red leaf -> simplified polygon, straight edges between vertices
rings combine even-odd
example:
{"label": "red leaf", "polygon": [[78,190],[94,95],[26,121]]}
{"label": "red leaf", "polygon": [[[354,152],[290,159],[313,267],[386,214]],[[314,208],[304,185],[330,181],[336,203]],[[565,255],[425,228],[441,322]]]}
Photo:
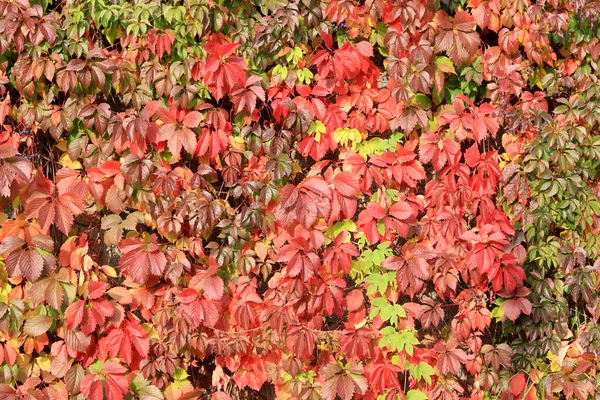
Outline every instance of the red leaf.
{"label": "red leaf", "polygon": [[521,314],[530,315],[532,308],[532,304],[525,298],[519,297],[506,300],[502,303],[500,307],[501,315],[501,320],[503,321],[507,318],[514,322],[516,321]]}
{"label": "red leaf", "polygon": [[356,311],[364,306],[364,298],[362,290],[356,289],[347,294],[345,299],[347,307],[350,312]]}
{"label": "red leaf", "polygon": [[460,146],[456,141],[449,139],[444,140],[435,133],[433,132],[428,132],[421,136],[420,140],[419,153],[420,158],[423,163],[431,162],[436,170],[439,171],[448,163],[452,163],[456,156],[460,151]]}
{"label": "red leaf", "polygon": [[136,238],[124,239],[120,244],[120,248],[123,254],[120,260],[119,265],[124,274],[131,276],[137,282],[142,283],[146,283],[150,275],[160,276],[164,271],[167,261],[165,256],[156,242],[156,235],[153,234],[147,238],[147,242]]}
{"label": "red leaf", "polygon": [[88,284],[88,290],[89,292],[87,298],[90,299],[97,299],[101,297],[106,292],[108,285],[107,283],[98,281],[93,281]]}
{"label": "red leaf", "polygon": [[358,250],[355,245],[349,242],[345,242],[348,235],[347,231],[344,231],[337,236],[334,242],[334,246],[328,247],[323,254],[323,263],[330,266],[333,274],[337,274],[340,270],[347,274],[350,272],[352,257],[357,257],[359,254]]}
{"label": "red leaf", "polygon": [[460,11],[455,14],[452,23],[446,11],[439,11],[436,15],[434,19],[439,28],[438,34],[435,39],[435,49],[438,51],[446,51],[449,56],[455,65],[459,66],[470,58],[478,49],[480,42],[479,36],[475,30],[476,26],[475,20],[467,11]]}
{"label": "red leaf", "polygon": [[400,388],[400,384],[398,378],[398,373],[402,371],[400,367],[392,363],[386,358],[368,363],[365,369],[367,379],[375,390],[380,393],[384,392],[388,389]]}
{"label": "red leaf", "polygon": [[526,385],[526,379],[524,374],[523,373],[519,373],[519,374],[513,376],[510,380],[510,384],[512,392],[513,395],[516,396],[520,395],[524,390]]}
{"label": "red leaf", "polygon": [[66,310],[64,314],[65,322],[65,326],[69,329],[73,329],[81,324],[83,317],[85,303],[82,299],[71,304]]}
{"label": "red leaf", "polygon": [[323,384],[323,398],[327,400],[335,400],[338,396],[343,400],[351,400],[355,393],[364,394],[369,386],[367,380],[363,375],[363,367],[360,362],[350,361],[343,370],[337,363],[331,363],[324,366],[320,369],[321,377],[325,381]]}
{"label": "red leaf", "polygon": [[146,334],[139,324],[130,313],[127,319],[123,321],[119,327],[110,331],[106,338],[109,355],[114,358],[118,354],[122,354],[124,360],[127,364],[132,365],[132,369],[135,369],[138,362],[148,356],[150,347],[149,340]]}
{"label": "red leaf", "polygon": [[51,224],[55,224],[61,231],[67,235],[73,223],[73,216],[80,214],[84,211],[84,201],[79,197],[71,193],[58,193],[57,197],[54,195],[56,190],[52,186],[50,192],[42,191],[36,191],[28,197],[26,205],[28,217],[37,218],[44,232],[47,233]]}
{"label": "red leaf", "polygon": [[267,379],[267,373],[265,363],[263,359],[259,357],[242,356],[242,367],[237,370],[233,376],[233,379],[240,388],[249,387],[254,390],[259,391],[264,383]]}
{"label": "red leaf", "polygon": [[247,70],[247,64],[243,58],[232,55],[240,44],[223,42],[220,38],[213,36],[204,47],[208,55],[203,72],[205,83],[217,101],[234,88],[236,84],[243,85],[246,80],[245,68]]}
{"label": "red leaf", "polygon": [[346,171],[339,173],[334,177],[333,182],[335,188],[338,192],[344,196],[349,197],[353,197],[360,193],[360,189],[359,182],[356,176],[351,173]]}
{"label": "red leaf", "polygon": [[316,221],[318,217],[328,218],[331,210],[331,200],[332,196],[330,186],[320,177],[308,177],[296,187],[290,184],[286,185],[281,191],[280,202],[275,212],[277,219],[287,226],[291,224],[295,219],[307,228],[311,227]]}
{"label": "red leaf", "polygon": [[437,366],[442,374],[450,373],[456,375],[460,372],[461,366],[467,362],[467,355],[462,349],[458,348],[458,342],[453,337],[446,342],[439,342],[434,346],[434,350],[438,353],[438,357]]}

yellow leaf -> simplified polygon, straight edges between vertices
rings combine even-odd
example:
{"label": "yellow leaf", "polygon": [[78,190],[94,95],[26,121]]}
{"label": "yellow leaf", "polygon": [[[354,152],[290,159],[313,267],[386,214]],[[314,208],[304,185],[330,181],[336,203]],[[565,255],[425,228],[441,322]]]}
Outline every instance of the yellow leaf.
{"label": "yellow leaf", "polygon": [[112,267],[107,265],[105,265],[101,266],[101,268],[106,275],[112,278],[116,278],[117,276],[116,270]]}
{"label": "yellow leaf", "polygon": [[246,150],[245,142],[243,138],[238,136],[229,136],[229,142],[232,147],[239,149],[242,151]]}
{"label": "yellow leaf", "polygon": [[5,282],[0,288],[0,302],[7,304],[8,304],[8,296],[12,289],[11,285],[7,282]]}
{"label": "yellow leaf", "polygon": [[564,342],[559,350],[558,354],[555,354],[551,351],[548,352],[547,357],[551,362],[550,364],[550,368],[552,372],[557,372],[561,371],[564,360],[567,354],[568,348],[568,344]]}
{"label": "yellow leaf", "polygon": [[320,142],[321,134],[325,134],[326,130],[326,129],[325,125],[320,121],[318,120],[311,123],[308,130],[308,134],[311,135],[315,136],[315,141]]}
{"label": "yellow leaf", "polygon": [[68,148],[68,142],[67,140],[63,140],[61,141],[55,145],[55,147],[64,152],[66,152]]}
{"label": "yellow leaf", "polygon": [[38,357],[36,360],[38,365],[42,371],[50,371],[51,364],[51,360],[49,358],[45,357]]}
{"label": "yellow leaf", "polygon": [[347,146],[349,142],[352,144],[352,148],[354,149],[358,143],[362,142],[362,137],[359,130],[354,128],[353,129],[347,128],[339,128],[335,130],[333,137],[335,142],[340,144],[344,146]]}
{"label": "yellow leaf", "polygon": [[158,334],[151,323],[145,323],[141,325],[142,328],[146,333],[149,339],[160,339]]}
{"label": "yellow leaf", "polygon": [[83,168],[81,163],[78,161],[73,161],[68,154],[69,153],[64,153],[61,157],[59,161],[59,162],[63,167],[70,168],[75,170],[79,170]]}

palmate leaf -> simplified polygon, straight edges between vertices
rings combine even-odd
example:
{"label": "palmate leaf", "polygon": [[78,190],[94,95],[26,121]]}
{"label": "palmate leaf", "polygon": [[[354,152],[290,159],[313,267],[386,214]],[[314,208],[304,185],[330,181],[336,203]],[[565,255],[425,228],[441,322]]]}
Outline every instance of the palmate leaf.
{"label": "palmate leaf", "polygon": [[151,275],[160,276],[164,271],[167,261],[165,256],[157,242],[156,235],[146,235],[143,241],[137,238],[131,238],[122,240],[119,245],[120,250],[124,253],[120,260],[119,265],[123,272],[139,283],[146,283]]}
{"label": "palmate leaf", "polygon": [[428,329],[430,327],[436,327],[443,319],[445,314],[440,302],[436,303],[432,298],[423,298],[422,304],[410,303],[404,303],[403,305],[404,309],[416,319],[420,321],[424,329]]}
{"label": "palmate leaf", "polygon": [[253,113],[256,107],[257,98],[265,102],[266,96],[264,89],[260,85],[262,78],[258,76],[251,76],[246,79],[245,87],[239,86],[230,94],[232,95],[236,113],[240,113],[244,108],[251,114]]}
{"label": "palmate leaf", "polygon": [[301,223],[304,227],[308,228],[312,226],[318,217],[328,218],[331,210],[331,189],[324,179],[319,177],[309,177],[300,183],[297,187],[291,184],[286,185],[280,192],[280,202],[275,212],[276,218],[285,225],[289,225],[296,220]]}
{"label": "palmate leaf", "polygon": [[349,236],[347,231],[342,231],[336,238],[333,243],[333,246],[328,247],[323,254],[323,263],[332,267],[333,274],[339,271],[344,271],[347,275],[350,271],[351,267],[352,257],[357,257],[359,254],[358,250],[355,245],[348,241]]}
{"label": "palmate leaf", "polygon": [[17,152],[12,145],[8,143],[0,144],[0,196],[4,196],[9,197],[11,194],[11,186],[15,183],[21,182],[24,183],[30,180],[32,169],[32,165],[28,160],[20,156],[16,156]]}
{"label": "palmate leaf", "polygon": [[445,11],[439,11],[436,15],[434,19],[438,26],[439,31],[435,39],[435,49],[438,51],[445,51],[457,67],[467,60],[475,53],[479,46],[480,40],[478,33],[475,31],[476,25],[475,19],[466,11],[460,11],[451,19]]}
{"label": "palmate leaf", "polygon": [[497,227],[490,224],[485,224],[478,233],[473,231],[464,232],[459,238],[473,244],[472,250],[467,254],[467,267],[471,269],[481,268],[483,272],[488,273],[491,269],[496,258],[497,253],[503,250],[508,243],[506,236],[503,232],[499,231]]}
{"label": "palmate leaf", "polygon": [[68,287],[68,276],[64,273],[60,274],[52,274],[46,278],[38,280],[31,285],[28,292],[32,302],[36,306],[46,301],[46,303],[56,310],[60,310],[64,299],[66,290],[64,286]]}
{"label": "palmate leaf", "polygon": [[7,255],[5,262],[6,269],[11,277],[23,276],[30,281],[35,281],[44,273],[48,273],[51,267],[55,266],[55,256],[51,253],[53,250],[53,242],[51,238],[45,235],[36,235],[32,238],[29,238],[29,243],[17,236],[10,236],[4,239],[0,245],[0,254]]}
{"label": "palmate leaf", "polygon": [[173,163],[181,160],[181,151],[183,147],[188,154],[194,154],[196,149],[197,141],[196,133],[192,130],[198,127],[205,117],[198,111],[189,111],[176,107],[171,102],[170,109],[160,108],[155,114],[155,118],[162,124],[157,138],[161,141],[166,141],[169,149],[173,157],[171,161]]}
{"label": "palmate leaf", "polygon": [[419,152],[420,160],[424,163],[432,162],[433,165],[436,171],[440,171],[447,163],[453,163],[456,155],[460,150],[459,144],[455,141],[451,139],[443,139],[434,132],[429,132],[421,136],[420,141]]}
{"label": "palmate leaf", "polygon": [[363,376],[364,370],[363,364],[359,361],[351,361],[343,367],[336,363],[330,363],[321,368],[321,377],[324,381],[322,391],[324,400],[334,400],[338,396],[343,400],[351,400],[355,393],[364,394],[368,386],[367,379]]}
{"label": "palmate leaf", "polygon": [[226,93],[230,93],[233,88],[237,85],[243,86],[246,80],[246,74],[247,64],[244,59],[233,55],[239,44],[235,43],[227,43],[217,36],[212,36],[204,47],[208,55],[203,71],[205,81],[215,99],[220,100]]}
{"label": "palmate leaf", "polygon": [[500,318],[503,322],[507,318],[514,322],[518,319],[521,314],[530,315],[532,310],[532,303],[526,298],[531,292],[531,290],[523,286],[518,286],[515,290],[512,296],[503,291],[499,293],[502,297],[509,297],[500,304]]}
{"label": "palmate leaf", "polygon": [[129,214],[124,220],[120,216],[114,214],[105,216],[102,220],[101,228],[105,230],[104,235],[104,241],[106,245],[118,245],[122,238],[123,231],[126,230],[130,231],[135,230],[137,225],[143,222],[144,218],[142,213],[138,211]]}
{"label": "palmate leaf", "polygon": [[261,357],[249,356],[244,356],[241,360],[241,367],[234,373],[233,379],[240,388],[248,387],[258,391],[267,380],[267,373],[265,360]]}
{"label": "palmate leaf", "polygon": [[42,177],[42,183],[37,190],[28,196],[26,204],[27,216],[31,218],[37,218],[41,226],[44,233],[48,233],[51,224],[55,224],[57,228],[67,236],[74,220],[74,216],[81,214],[84,210],[84,201],[76,190],[78,186],[77,172],[66,168],[64,168],[57,172],[57,183],[56,185],[47,179]]}
{"label": "palmate leaf", "polygon": [[438,353],[438,357],[437,366],[442,374],[449,373],[456,375],[460,371],[462,366],[467,362],[467,355],[463,349],[457,348],[459,344],[455,338],[451,338],[445,342],[439,342],[434,346],[434,350]]}
{"label": "palmate leaf", "polygon": [[128,370],[116,361],[108,361],[104,363],[99,362],[91,368],[94,373],[84,376],[81,382],[81,392],[91,400],[103,400],[104,398],[118,400],[124,400],[124,394],[128,392],[129,382],[129,378],[124,375]]}
{"label": "palmate leaf", "polygon": [[86,300],[78,300],[73,303],[65,310],[64,315],[65,325],[67,329],[72,330],[78,326],[85,335],[89,335],[96,330],[97,326],[103,326],[108,318],[112,317],[115,312],[115,307],[113,303],[103,297],[106,291],[108,286],[105,282],[93,281],[88,284],[88,294]]}
{"label": "palmate leaf", "polygon": [[402,247],[402,256],[393,256],[385,259],[381,265],[385,268],[392,271],[397,271],[397,280],[399,290],[408,294],[412,297],[422,289],[423,285],[423,281],[429,278],[431,273],[431,267],[428,260],[434,256],[432,247],[427,243],[408,243]]}
{"label": "palmate leaf", "polygon": [[391,362],[387,358],[379,359],[367,364],[365,368],[365,374],[369,382],[374,389],[381,393],[388,389],[400,388],[400,383],[398,379],[398,373],[402,371],[401,367]]}
{"label": "palmate leaf", "polygon": [[138,396],[140,400],[164,400],[164,397],[161,391],[157,387],[152,385],[140,374],[137,374],[133,377],[131,387],[133,392]]}
{"label": "palmate leaf", "polygon": [[504,343],[502,343],[495,348],[490,345],[486,345],[482,346],[481,351],[483,355],[485,364],[493,366],[497,370],[502,366],[506,368],[510,367],[512,360],[513,352],[510,346]]}
{"label": "palmate leaf", "polygon": [[120,353],[124,362],[132,366],[135,358],[138,362],[147,357],[149,352],[150,347],[149,340],[146,333],[141,327],[133,315],[129,313],[126,319],[116,328],[110,331],[106,337],[106,344],[108,348],[108,352],[111,357],[115,357]]}

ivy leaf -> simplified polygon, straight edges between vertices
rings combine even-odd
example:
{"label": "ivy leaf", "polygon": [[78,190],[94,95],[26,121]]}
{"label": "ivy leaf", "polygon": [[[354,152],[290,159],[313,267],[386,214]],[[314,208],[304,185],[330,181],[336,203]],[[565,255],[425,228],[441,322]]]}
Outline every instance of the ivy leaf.
{"label": "ivy leaf", "polygon": [[240,113],[244,108],[251,114],[253,113],[256,107],[257,98],[265,102],[266,94],[260,83],[263,79],[257,75],[248,77],[244,87],[240,86],[231,93],[236,113]]}
{"label": "ivy leaf", "polygon": [[108,352],[111,357],[115,357],[117,354],[121,354],[124,361],[129,365],[137,361],[135,364],[148,356],[150,345],[147,335],[136,320],[132,314],[128,313],[127,319],[123,320],[119,326],[111,330],[106,337],[106,341],[108,348]]}
{"label": "ivy leaf", "polygon": [[428,132],[421,136],[420,140],[419,153],[420,158],[423,163],[431,162],[436,171],[440,171],[448,162],[452,163],[456,156],[460,151],[460,147],[458,143],[451,139],[443,139],[434,132]]}
{"label": "ivy leaf", "polygon": [[63,302],[65,290],[62,283],[62,279],[59,275],[53,274],[46,278],[38,280],[32,284],[28,292],[31,299],[34,305],[38,305],[45,302],[56,310],[60,310]]}
{"label": "ivy leaf", "polygon": [[433,257],[433,252],[429,243],[406,243],[402,249],[402,256],[393,256],[386,259],[382,262],[382,267],[394,271],[398,271],[397,276],[398,286],[399,290],[410,295],[412,297],[422,289],[424,280],[428,279],[431,273],[431,267],[428,260]]}
{"label": "ivy leaf", "polygon": [[422,299],[423,304],[409,303],[404,303],[403,307],[415,318],[420,321],[424,329],[428,329],[430,327],[435,327],[444,319],[444,312],[440,303],[436,303],[432,298],[427,297]]}
{"label": "ivy leaf", "polygon": [[280,202],[275,211],[276,218],[286,225],[290,225],[295,220],[301,223],[304,227],[308,228],[313,225],[318,217],[328,218],[330,213],[331,205],[331,189],[322,177],[308,177],[300,183],[297,187],[291,184],[286,185],[280,192]]}
{"label": "ivy leaf", "polygon": [[[529,315],[531,314],[532,306],[531,302],[525,297],[531,293],[532,291],[522,286],[516,288],[513,296],[503,301],[500,305],[500,317],[503,322],[507,318],[514,322],[516,321],[521,314]],[[499,295],[509,297],[505,292],[500,292]]]}
{"label": "ivy leaf", "polygon": [[81,382],[81,393],[92,400],[102,400],[104,397],[116,400],[124,400],[124,394],[128,392],[129,388],[129,380],[124,375],[127,370],[117,362],[113,361],[109,361],[100,366],[94,366],[93,373],[85,376]]}
{"label": "ivy leaf", "polygon": [[490,365],[497,371],[502,366],[508,369],[511,365],[513,352],[510,346],[504,343],[502,343],[495,347],[485,344],[487,345],[482,346],[481,351],[483,355],[485,364]]}
{"label": "ivy leaf", "polygon": [[404,329],[399,332],[393,327],[387,326],[380,331],[382,338],[380,339],[379,346],[383,348],[387,347],[392,350],[397,351],[405,351],[408,355],[412,356],[414,351],[414,346],[420,343],[413,330],[409,329]]}
{"label": "ivy leaf", "polygon": [[267,379],[267,373],[264,360],[259,357],[246,356],[242,358],[243,364],[236,372],[233,377],[234,381],[240,388],[249,387],[257,391],[259,390]]}

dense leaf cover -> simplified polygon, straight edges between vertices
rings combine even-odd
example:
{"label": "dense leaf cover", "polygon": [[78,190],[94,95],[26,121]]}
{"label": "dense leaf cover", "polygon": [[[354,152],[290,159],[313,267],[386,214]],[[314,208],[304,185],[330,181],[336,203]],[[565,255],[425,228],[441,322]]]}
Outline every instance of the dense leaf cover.
{"label": "dense leaf cover", "polygon": [[0,397],[8,399],[210,399],[249,398],[270,392],[279,399],[584,399],[600,397],[600,134],[600,25],[598,0],[291,0],[141,0],[0,0],[0,357]]}

